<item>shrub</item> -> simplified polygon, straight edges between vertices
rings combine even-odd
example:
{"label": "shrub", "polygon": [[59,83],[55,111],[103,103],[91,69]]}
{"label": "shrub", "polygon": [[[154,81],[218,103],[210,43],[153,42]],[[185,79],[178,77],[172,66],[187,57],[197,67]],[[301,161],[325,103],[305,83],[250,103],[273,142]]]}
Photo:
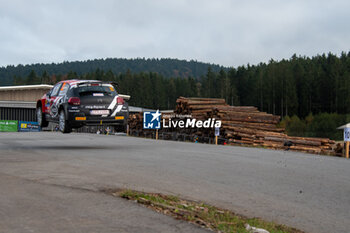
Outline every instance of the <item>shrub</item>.
{"label": "shrub", "polygon": [[290,120],[286,128],[287,132],[290,136],[304,136],[306,128],[306,123],[305,125],[304,121],[300,120],[298,116],[294,115],[290,118]]}
{"label": "shrub", "polygon": [[314,118],[307,128],[307,136],[316,137],[325,137],[330,138],[336,140],[342,140],[343,136],[342,135],[342,130],[338,130],[337,127],[342,126],[340,125],[346,124],[346,115],[342,115],[334,113],[321,113],[316,115],[315,114]]}
{"label": "shrub", "polygon": [[335,140],[343,140],[343,131],[336,128],[345,124],[350,121],[350,115],[343,115],[335,113],[322,113],[315,115],[311,113],[303,120],[299,119],[296,115],[292,116],[291,118],[287,116],[280,122],[279,127],[284,127],[286,130],[288,135],[292,136],[315,137],[320,137],[329,138]]}

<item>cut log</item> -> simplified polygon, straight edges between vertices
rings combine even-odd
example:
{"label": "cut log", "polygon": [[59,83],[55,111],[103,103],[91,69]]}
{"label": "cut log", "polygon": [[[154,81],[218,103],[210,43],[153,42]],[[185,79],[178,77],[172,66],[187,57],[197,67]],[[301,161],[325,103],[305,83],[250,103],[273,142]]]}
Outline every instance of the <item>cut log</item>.
{"label": "cut log", "polygon": [[313,146],[321,146],[321,142],[319,141],[313,141],[309,140],[297,139],[289,137],[284,138],[276,137],[272,137],[268,136],[263,138],[268,141],[273,141],[284,142],[289,141],[294,144],[308,145]]}

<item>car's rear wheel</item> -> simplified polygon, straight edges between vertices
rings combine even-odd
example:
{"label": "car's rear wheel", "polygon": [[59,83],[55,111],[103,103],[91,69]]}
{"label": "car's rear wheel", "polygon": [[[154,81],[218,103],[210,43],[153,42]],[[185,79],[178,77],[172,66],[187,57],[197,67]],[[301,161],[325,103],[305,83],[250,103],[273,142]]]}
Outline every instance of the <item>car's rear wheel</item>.
{"label": "car's rear wheel", "polygon": [[66,114],[65,114],[64,110],[62,110],[60,111],[59,120],[59,128],[62,133],[69,133],[71,132],[71,128],[66,118]]}
{"label": "car's rear wheel", "polygon": [[36,113],[37,119],[38,124],[41,128],[46,127],[48,126],[48,122],[46,120],[45,115],[42,111],[42,109],[43,108],[39,107],[36,109]]}

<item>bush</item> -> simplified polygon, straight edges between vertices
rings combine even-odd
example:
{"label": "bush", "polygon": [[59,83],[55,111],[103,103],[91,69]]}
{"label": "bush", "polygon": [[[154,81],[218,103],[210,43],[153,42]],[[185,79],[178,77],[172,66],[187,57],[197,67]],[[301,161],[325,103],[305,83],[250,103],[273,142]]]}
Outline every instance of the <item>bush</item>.
{"label": "bush", "polygon": [[319,114],[314,116],[314,118],[307,128],[307,132],[306,135],[312,137],[325,137],[330,138],[334,140],[342,140],[343,136],[343,134],[342,130],[338,130],[337,127],[342,126],[340,125],[346,124],[346,115],[342,115],[334,113],[321,113]]}
{"label": "bush", "polygon": [[278,127],[283,128],[287,128],[287,127],[289,124],[291,120],[289,116],[286,116],[279,122]]}
{"label": "bush", "polygon": [[304,136],[305,134],[306,126],[305,122],[299,119],[298,116],[294,115],[290,118],[290,119],[289,123],[286,126],[286,130],[288,134],[288,135],[293,136]]}
{"label": "bush", "polygon": [[279,127],[284,127],[286,130],[288,135],[292,136],[313,137],[318,137],[329,138],[335,140],[343,140],[343,131],[336,128],[345,124],[350,121],[350,115],[343,115],[335,113],[321,113],[313,116],[311,112],[304,120],[299,119],[296,115],[292,116],[291,118],[287,116],[280,122]]}

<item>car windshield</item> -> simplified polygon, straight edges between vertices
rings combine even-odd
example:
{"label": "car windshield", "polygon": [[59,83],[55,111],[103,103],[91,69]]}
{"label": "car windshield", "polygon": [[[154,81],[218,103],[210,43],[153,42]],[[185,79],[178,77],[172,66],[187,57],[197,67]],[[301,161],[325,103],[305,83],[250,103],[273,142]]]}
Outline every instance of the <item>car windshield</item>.
{"label": "car windshield", "polygon": [[79,96],[90,96],[88,95],[94,96],[98,95],[110,96],[114,96],[116,93],[115,89],[110,85],[103,85],[101,86],[79,86],[77,89],[78,94],[79,92]]}

